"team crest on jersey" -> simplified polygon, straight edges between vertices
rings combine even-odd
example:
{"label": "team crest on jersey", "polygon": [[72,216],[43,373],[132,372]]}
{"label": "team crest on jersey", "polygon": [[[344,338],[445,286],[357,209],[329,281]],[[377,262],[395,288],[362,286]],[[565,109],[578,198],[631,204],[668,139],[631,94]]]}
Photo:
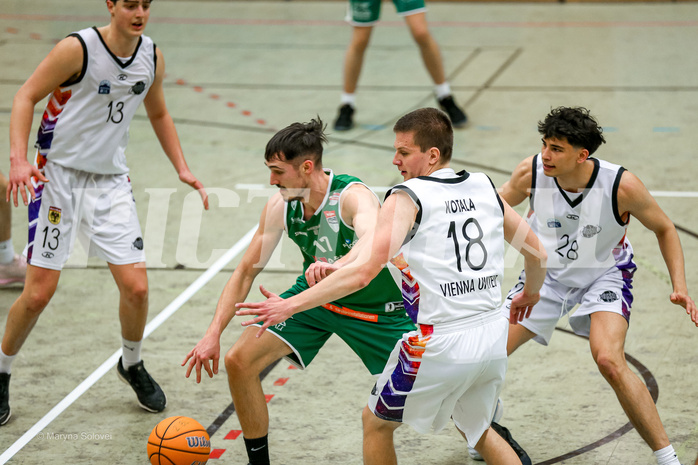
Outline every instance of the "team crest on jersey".
{"label": "team crest on jersey", "polygon": [[335,192],[329,197],[328,202],[330,206],[336,205],[338,202],[340,197],[340,193],[339,192]]}
{"label": "team crest on jersey", "polygon": [[143,239],[140,237],[139,237],[135,239],[132,245],[132,249],[137,250],[143,250]]}
{"label": "team crest on jersey", "polygon": [[562,226],[561,222],[557,219],[553,218],[549,218],[547,221],[547,227],[550,228],[561,228]]}
{"label": "team crest on jersey", "polygon": [[111,83],[107,80],[102,80],[99,85],[98,92],[98,94],[110,94],[111,87]]}
{"label": "team crest on jersey", "polygon": [[59,224],[61,219],[61,209],[56,207],[51,206],[49,207],[48,218],[49,222],[55,225]]}
{"label": "team crest on jersey", "polygon": [[145,89],[146,84],[142,81],[138,82],[132,86],[129,92],[137,95],[141,94]]}
{"label": "team crest on jersey", "polygon": [[117,78],[119,81],[123,81],[127,79],[128,76],[125,74],[119,74],[117,77]]}
{"label": "team crest on jersey", "polygon": [[619,299],[618,295],[613,291],[606,291],[599,295],[598,300],[602,302],[610,303],[615,301]]}
{"label": "team crest on jersey", "polygon": [[601,232],[602,228],[600,226],[596,225],[587,225],[582,228],[581,233],[585,238],[590,238]]}
{"label": "team crest on jersey", "polygon": [[324,214],[331,229],[336,233],[339,231],[339,222],[335,212],[333,211],[325,211]]}

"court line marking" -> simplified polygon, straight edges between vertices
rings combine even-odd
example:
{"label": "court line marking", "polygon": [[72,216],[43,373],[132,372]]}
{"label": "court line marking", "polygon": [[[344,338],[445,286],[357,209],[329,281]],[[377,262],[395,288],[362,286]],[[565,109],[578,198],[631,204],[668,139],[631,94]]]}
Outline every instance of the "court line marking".
{"label": "court line marking", "polygon": [[[650,194],[655,197],[684,198],[698,198],[698,192],[682,191],[650,191]],[[254,184],[238,183],[233,187],[237,190],[258,190],[271,187],[263,184]],[[386,186],[369,186],[370,189],[379,193],[386,192],[391,188]]]}
{"label": "court line marking", "polygon": [[[430,22],[432,27],[505,28],[633,28],[638,27],[645,28],[694,27],[698,26],[698,21],[692,20],[661,20],[615,21],[453,21],[435,20]],[[277,19],[214,18],[168,17],[162,16],[148,20],[152,23],[171,24],[216,25],[239,26],[316,26],[320,27],[333,26],[347,26],[345,20],[299,20]],[[21,21],[44,21],[91,22],[104,20],[104,15],[80,15],[4,13],[0,15],[0,20]],[[381,21],[381,27],[404,27],[403,21]]]}
{"label": "court line marking", "polygon": [[[16,441],[0,456],[0,465],[4,464],[9,460],[83,394],[116,365],[121,354],[121,348],[113,354],[99,367]],[[258,226],[258,224],[251,229],[235,244],[209,268],[196,279],[192,284],[145,326],[144,339],[149,335],[171,316],[206,284],[226,265],[236,256],[248,246]]]}
{"label": "court line marking", "polygon": [[[536,462],[536,465],[552,465],[563,461],[564,460],[578,456],[607,444],[619,438],[634,428],[630,421],[615,431],[592,443],[565,454],[540,462]],[[624,352],[627,361],[637,369],[647,388],[655,405],[656,405],[659,394],[659,387],[656,379],[649,369],[643,365],[640,361]],[[574,336],[588,340],[588,337],[579,335],[565,328],[557,327],[554,329]]]}

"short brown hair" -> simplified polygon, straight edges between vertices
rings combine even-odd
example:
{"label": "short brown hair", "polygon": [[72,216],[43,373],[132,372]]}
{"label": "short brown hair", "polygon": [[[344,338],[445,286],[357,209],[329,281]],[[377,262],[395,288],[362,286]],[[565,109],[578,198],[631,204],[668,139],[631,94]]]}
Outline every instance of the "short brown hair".
{"label": "short brown hair", "polygon": [[414,143],[420,147],[421,152],[425,152],[432,147],[439,149],[441,156],[440,162],[445,163],[449,162],[452,156],[453,144],[453,131],[451,121],[446,113],[435,108],[422,108],[411,112],[400,118],[395,124],[393,128],[393,132],[414,132]]}

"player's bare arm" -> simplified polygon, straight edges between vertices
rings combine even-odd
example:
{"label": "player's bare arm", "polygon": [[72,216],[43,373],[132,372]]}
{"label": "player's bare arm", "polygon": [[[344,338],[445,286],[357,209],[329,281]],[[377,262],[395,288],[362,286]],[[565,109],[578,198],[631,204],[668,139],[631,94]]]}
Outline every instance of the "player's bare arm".
{"label": "player's bare arm", "polygon": [[512,299],[510,319],[510,324],[516,324],[529,316],[533,307],[538,301],[540,297],[539,292],[543,284],[546,272],[547,253],[538,238],[521,216],[510,207],[507,202],[503,200],[504,210],[504,239],[524,256],[524,267],[526,275],[526,282],[521,292]]}
{"label": "player's bare arm", "polygon": [[318,261],[308,267],[305,274],[306,280],[311,287],[331,273],[354,260],[357,254],[357,246],[366,236],[366,232],[374,231],[380,208],[380,204],[375,194],[363,184],[355,184],[347,188],[340,198],[340,208],[342,220],[355,229],[358,241],[347,254],[332,264],[322,261]]}
{"label": "player's bare arm", "polygon": [[693,300],[688,293],[685,275],[684,257],[679,237],[674,225],[649,192],[639,178],[626,170],[622,175],[618,190],[618,207],[621,218],[626,219],[628,214],[636,218],[647,228],[655,233],[664,260],[668,269],[673,288],[670,300],[675,304],[684,307],[694,323],[698,326],[698,310]]}
{"label": "player's bare arm", "polygon": [[514,170],[509,180],[502,185],[498,190],[501,198],[507,202],[510,206],[514,206],[518,205],[524,201],[529,197],[532,183],[532,161],[533,157],[528,157],[521,162]]}
{"label": "player's bare arm", "polygon": [[258,323],[263,325],[258,333],[258,337],[270,326],[286,320],[294,314],[340,298],[357,291],[368,285],[400,248],[413,225],[417,209],[410,197],[403,192],[399,192],[388,197],[379,214],[375,232],[368,231],[363,242],[355,246],[357,253],[355,260],[336,271],[311,288],[287,299],[281,299],[277,295],[262,291],[267,301],[258,303],[239,303],[237,315],[256,315],[253,319],[243,322],[244,326]]}
{"label": "player's bare arm", "polygon": [[178,174],[180,180],[199,192],[205,209],[209,209],[208,196],[203,185],[191,172],[186,162],[173,120],[166,106],[163,88],[163,79],[165,72],[165,63],[163,55],[160,49],[156,47],[157,65],[155,79],[144,100],[144,105],[149,119],[163,149]]}
{"label": "player's bare arm", "polygon": [[262,213],[258,228],[241,260],[224,288],[218,302],[213,319],[204,336],[188,354],[183,362],[182,367],[189,361],[185,376],[189,377],[193,368],[196,370],[198,384],[201,380],[201,372],[202,366],[211,378],[218,373],[218,367],[220,355],[220,336],[235,315],[235,304],[245,300],[257,275],[261,272],[271,256],[283,233],[283,201],[280,195],[276,194],[269,200]]}
{"label": "player's bare arm", "polygon": [[67,37],[58,43],[44,59],[14,97],[10,122],[10,158],[11,164],[6,199],[9,203],[11,195],[14,205],[18,207],[18,194],[21,195],[24,205],[28,205],[27,189],[32,199],[35,199],[35,192],[30,180],[33,175],[43,182],[47,181],[43,174],[27,160],[27,144],[30,134],[35,106],[51,92],[61,85],[78,76],[82,70],[83,60],[83,50],[79,40],[75,37]]}

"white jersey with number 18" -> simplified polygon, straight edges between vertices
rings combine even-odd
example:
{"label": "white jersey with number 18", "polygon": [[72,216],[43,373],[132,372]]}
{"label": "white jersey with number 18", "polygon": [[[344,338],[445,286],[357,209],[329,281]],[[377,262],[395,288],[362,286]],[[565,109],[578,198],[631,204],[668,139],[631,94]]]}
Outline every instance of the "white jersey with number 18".
{"label": "white jersey with number 18", "polygon": [[410,195],[418,210],[414,226],[399,253],[391,262],[402,272],[401,288],[407,312],[416,323],[433,325],[452,322],[467,323],[470,319],[475,325],[489,312],[497,313],[501,300],[501,285],[504,266],[503,205],[490,179],[483,173],[454,172],[450,167],[436,171],[427,177],[413,178],[392,188],[388,195],[400,190]]}

